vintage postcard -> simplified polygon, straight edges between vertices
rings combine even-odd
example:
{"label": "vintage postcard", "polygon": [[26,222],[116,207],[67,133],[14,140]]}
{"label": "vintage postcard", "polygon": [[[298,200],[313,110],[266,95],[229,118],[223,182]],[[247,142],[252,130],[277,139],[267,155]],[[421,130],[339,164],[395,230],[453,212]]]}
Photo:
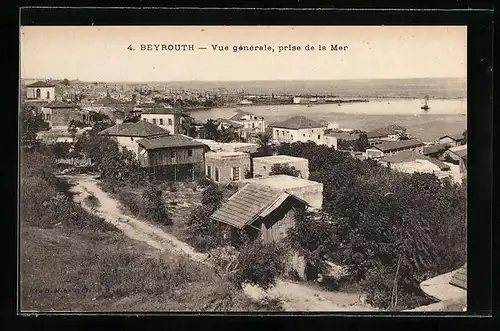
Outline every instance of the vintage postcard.
{"label": "vintage postcard", "polygon": [[467,28],[463,26],[20,26],[20,243],[19,304],[22,313],[59,312],[296,312],[467,311]]}

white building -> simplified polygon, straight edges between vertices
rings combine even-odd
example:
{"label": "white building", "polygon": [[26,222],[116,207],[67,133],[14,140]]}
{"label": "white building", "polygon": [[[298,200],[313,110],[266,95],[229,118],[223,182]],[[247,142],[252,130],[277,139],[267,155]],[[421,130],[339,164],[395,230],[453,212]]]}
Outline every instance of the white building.
{"label": "white building", "polygon": [[241,110],[237,110],[229,120],[233,121],[243,126],[243,130],[249,130],[255,132],[264,132],[266,128],[265,121],[263,117],[258,117],[251,113],[246,111]]}
{"label": "white building", "polygon": [[312,141],[319,145],[323,145],[326,144],[325,137],[325,131],[329,125],[314,121],[304,116],[296,116],[281,122],[278,122],[268,126],[272,128],[273,140],[276,143],[287,143]]}
{"label": "white building", "polygon": [[161,108],[144,108],[141,112],[140,116],[141,120],[149,122],[158,126],[166,130],[171,134],[178,134],[182,133],[181,124],[181,113],[170,108],[163,107]]}
{"label": "white building", "polygon": [[139,121],[135,123],[123,123],[117,124],[98,133],[99,135],[112,137],[118,142],[119,146],[133,152],[138,159],[139,152],[139,146],[137,142],[142,139],[168,135],[168,132],[162,128],[146,121]]}
{"label": "white building", "polygon": [[33,83],[26,86],[27,93],[26,97],[28,101],[45,101],[50,102],[55,100],[55,85],[47,82],[39,81],[34,83]]}
{"label": "white building", "polygon": [[272,156],[259,157],[253,158],[253,177],[264,177],[269,176],[273,166],[278,165],[283,165],[292,166],[296,169],[300,171],[300,178],[309,179],[309,165],[308,160],[304,158],[294,157],[286,155],[276,155]]}
{"label": "white building", "polygon": [[228,151],[222,151],[214,152],[213,151],[205,153],[205,158],[206,176],[216,182],[224,185],[234,181],[238,181],[244,179],[246,174],[250,169],[250,157],[249,153]]}
{"label": "white building", "polygon": [[412,151],[423,155],[423,148],[425,144],[415,139],[409,139],[405,140],[388,141],[372,146],[365,150],[366,158],[380,158],[386,156],[393,155],[400,152],[405,151]]}

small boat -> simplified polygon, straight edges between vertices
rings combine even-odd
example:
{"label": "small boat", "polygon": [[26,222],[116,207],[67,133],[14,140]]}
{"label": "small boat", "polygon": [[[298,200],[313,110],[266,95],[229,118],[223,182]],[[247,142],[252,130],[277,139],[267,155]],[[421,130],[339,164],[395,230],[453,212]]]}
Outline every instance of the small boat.
{"label": "small boat", "polygon": [[429,98],[429,96],[426,96],[425,99],[425,103],[421,108],[422,110],[427,111],[430,109],[430,108],[427,103],[427,102]]}

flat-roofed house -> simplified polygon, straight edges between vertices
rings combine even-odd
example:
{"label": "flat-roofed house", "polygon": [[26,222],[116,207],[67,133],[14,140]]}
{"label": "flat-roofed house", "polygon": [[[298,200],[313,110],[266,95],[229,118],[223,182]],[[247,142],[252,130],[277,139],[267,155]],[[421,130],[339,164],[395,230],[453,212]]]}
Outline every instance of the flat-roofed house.
{"label": "flat-roofed house", "polygon": [[140,139],[137,143],[139,147],[138,157],[140,166],[149,170],[149,174],[156,178],[174,180],[194,180],[204,175],[204,155],[206,146],[186,136],[180,135],[164,135],[162,136]]}
{"label": "flat-roofed house", "polygon": [[[230,243],[235,246],[241,243],[241,239],[244,234],[252,240],[262,240],[265,242],[281,242],[286,238],[288,229],[292,228],[295,223],[295,215],[300,210],[305,210],[307,206],[307,202],[283,190],[268,187],[253,183],[249,183],[244,186],[232,196],[217,210],[211,216],[211,220],[218,222],[225,225],[223,232],[224,238]],[[305,278],[305,261],[295,252],[289,249],[287,263],[288,270],[295,270],[301,278]]]}
{"label": "flat-roofed house", "polygon": [[250,169],[250,155],[244,152],[226,151],[209,151],[205,155],[206,176],[216,182],[224,185],[234,181],[238,181],[244,179],[246,174]]}
{"label": "flat-roofed house", "polygon": [[422,154],[425,144],[415,139],[407,139],[409,140],[404,140],[388,141],[372,146],[365,151],[366,157],[367,159],[372,158],[380,158],[385,156],[392,155],[399,152],[408,150],[416,152]]}
{"label": "flat-roofed house", "polygon": [[254,135],[259,132],[264,132],[266,128],[265,121],[263,117],[258,117],[253,114],[249,112],[239,109],[228,119],[243,126],[242,129],[243,129],[244,137],[247,138]]}
{"label": "flat-roofed house", "polygon": [[56,129],[63,129],[68,128],[71,121],[78,121],[82,122],[86,124],[91,124],[92,120],[90,112],[81,109],[76,105],[60,101],[55,100],[42,107],[41,110],[44,121],[48,123],[49,127]]}
{"label": "flat-roofed house", "polygon": [[283,165],[292,166],[296,169],[300,171],[300,178],[309,179],[309,164],[308,160],[304,158],[294,157],[286,155],[276,155],[274,156],[255,157],[252,161],[253,163],[253,177],[262,177],[269,176],[273,166],[278,165]]}
{"label": "flat-roofed house", "polygon": [[121,147],[133,152],[138,159],[139,154],[139,148],[138,141],[145,138],[149,138],[167,135],[167,131],[156,125],[145,121],[139,121],[134,123],[129,122],[117,124],[98,133],[98,135],[111,137],[115,139]]}
{"label": "flat-roofed house", "polygon": [[283,121],[274,123],[268,126],[272,128],[273,139],[275,143],[287,143],[312,141],[319,145],[325,144],[324,134],[326,129],[328,128],[328,124],[325,124],[314,121],[304,116],[296,116]]}

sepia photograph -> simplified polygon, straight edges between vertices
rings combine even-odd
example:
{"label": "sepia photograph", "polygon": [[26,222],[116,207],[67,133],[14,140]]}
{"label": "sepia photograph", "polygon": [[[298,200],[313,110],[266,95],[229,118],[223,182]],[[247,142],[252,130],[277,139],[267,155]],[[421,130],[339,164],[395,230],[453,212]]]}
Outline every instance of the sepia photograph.
{"label": "sepia photograph", "polygon": [[448,26],[52,26],[20,26],[19,147],[19,304],[21,313],[179,312],[218,313],[241,312],[467,312],[467,26]]}

